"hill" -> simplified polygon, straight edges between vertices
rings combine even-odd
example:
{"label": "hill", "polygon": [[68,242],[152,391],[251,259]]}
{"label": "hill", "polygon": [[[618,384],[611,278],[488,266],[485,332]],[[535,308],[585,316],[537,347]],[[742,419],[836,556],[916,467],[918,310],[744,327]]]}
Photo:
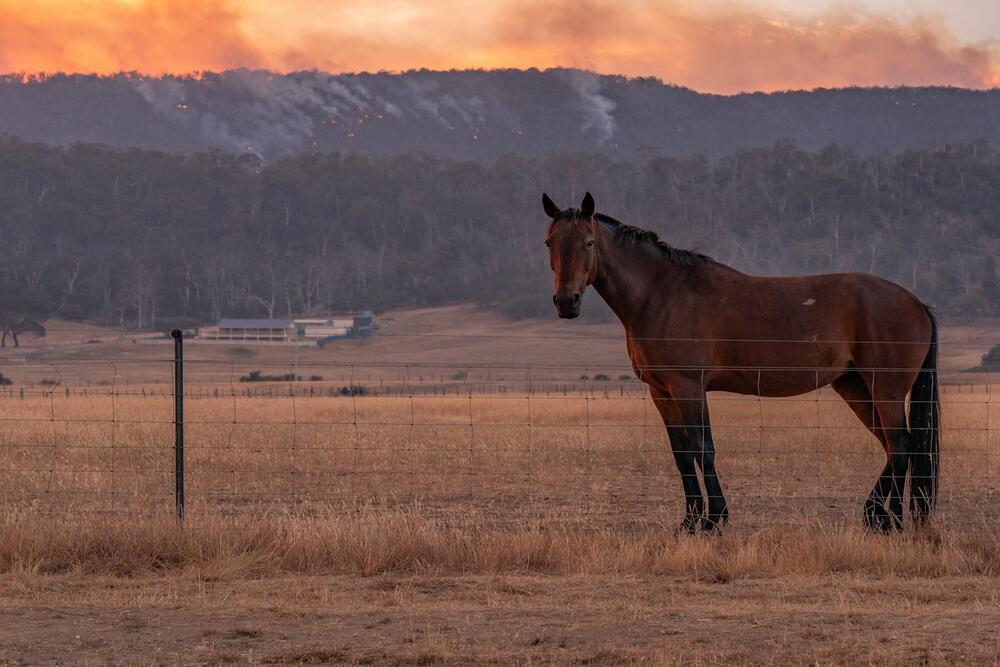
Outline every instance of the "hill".
{"label": "hill", "polygon": [[268,160],[294,153],[348,151],[389,155],[417,152],[462,159],[491,160],[508,153],[540,155],[555,151],[599,152],[621,158],[701,154],[718,157],[746,147],[770,146],[780,139],[790,139],[809,150],[836,144],[865,153],[931,148],[956,142],[1000,140],[1000,91],[975,91],[951,88],[858,88],[725,96],[704,94],[649,78],[629,78],[569,69],[383,73],[331,75],[313,70],[282,75],[264,71],[236,70],[192,76],[97,75],[0,76],[0,133],[55,145],[86,142],[178,152],[195,152],[216,148],[226,152],[253,153]]}

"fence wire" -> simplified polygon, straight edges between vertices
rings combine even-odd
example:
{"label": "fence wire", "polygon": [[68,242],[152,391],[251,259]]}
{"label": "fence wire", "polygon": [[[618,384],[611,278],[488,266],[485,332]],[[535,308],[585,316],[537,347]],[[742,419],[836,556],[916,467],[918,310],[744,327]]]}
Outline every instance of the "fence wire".
{"label": "fence wire", "polygon": [[[685,509],[679,475],[656,404],[630,367],[563,364],[481,364],[375,363],[189,359],[184,362],[185,491],[188,517],[276,512],[316,516],[386,510],[416,510],[451,522],[565,520],[597,526],[676,525]],[[173,356],[5,360],[3,369],[16,383],[0,387],[0,502],[9,510],[62,515],[173,515],[175,493]],[[707,405],[717,454],[717,466],[734,525],[753,526],[821,517],[855,520],[886,459],[879,443],[832,388],[819,387],[804,395],[779,399],[711,392]],[[937,377],[942,403],[940,517],[951,523],[994,518],[995,467],[1000,437],[990,374],[940,368]],[[813,373],[819,385],[819,368],[749,368],[754,373]],[[902,369],[877,367],[863,372],[894,374]]]}

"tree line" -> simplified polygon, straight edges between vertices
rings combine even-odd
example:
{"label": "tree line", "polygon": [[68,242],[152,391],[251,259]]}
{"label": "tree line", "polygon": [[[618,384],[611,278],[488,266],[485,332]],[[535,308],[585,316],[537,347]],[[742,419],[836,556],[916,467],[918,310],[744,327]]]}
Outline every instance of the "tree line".
{"label": "tree line", "polygon": [[702,156],[623,161],[596,154],[508,155],[488,163],[416,155],[304,154],[267,164],[219,152],[186,155],[84,144],[60,148],[8,138],[0,142],[0,323],[10,341],[50,316],[123,327],[162,328],[212,322],[226,316],[285,317],[345,310],[474,302],[519,318],[550,313],[551,278],[542,239],[546,220],[538,202],[543,189],[568,206],[589,189],[597,197],[598,209],[631,224],[652,228],[674,246],[693,247],[741,270],[762,275],[866,270],[899,282],[945,313],[966,317],[1000,314],[996,259],[1000,245],[1000,154],[981,142],[930,150],[864,155],[838,146],[808,152],[787,141],[766,149],[745,149],[714,161]]}

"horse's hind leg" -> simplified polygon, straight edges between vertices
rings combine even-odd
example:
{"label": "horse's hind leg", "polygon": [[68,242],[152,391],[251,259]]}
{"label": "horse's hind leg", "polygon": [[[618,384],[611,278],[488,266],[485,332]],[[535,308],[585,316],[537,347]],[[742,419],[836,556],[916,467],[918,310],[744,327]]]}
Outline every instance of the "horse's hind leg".
{"label": "horse's hind leg", "polygon": [[892,528],[902,529],[903,498],[910,455],[910,438],[906,420],[905,405],[906,390],[897,394],[876,388],[876,407],[878,411],[887,448],[888,466],[890,470],[890,483],[888,499],[888,507],[892,520]]}
{"label": "horse's hind leg", "polygon": [[891,522],[888,529],[902,529],[903,498],[910,455],[910,437],[907,423],[905,401],[908,392],[915,378],[916,372],[905,370],[879,370],[871,373],[859,374],[873,399],[879,422],[881,426],[882,440],[887,456],[887,464],[876,490],[888,488],[887,503]]}
{"label": "horse's hind leg", "polygon": [[[875,435],[888,455],[889,449],[877,408],[866,383],[859,373],[852,372],[842,376],[833,382],[831,386],[839,394],[869,431]],[[892,480],[891,456],[887,461],[864,506],[864,522],[869,529],[884,531],[891,530],[893,523],[884,507],[886,499],[891,490]]]}

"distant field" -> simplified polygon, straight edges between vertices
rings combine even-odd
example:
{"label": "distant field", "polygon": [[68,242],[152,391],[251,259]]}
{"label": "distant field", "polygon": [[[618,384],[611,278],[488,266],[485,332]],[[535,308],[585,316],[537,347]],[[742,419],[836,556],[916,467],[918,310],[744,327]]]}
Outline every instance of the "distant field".
{"label": "distant field", "polygon": [[[356,364],[361,373],[372,375],[371,365],[450,367],[468,365],[501,367],[564,366],[618,375],[631,373],[622,328],[618,323],[595,324],[551,319],[512,321],[471,305],[390,312],[376,318],[377,334],[374,338],[333,343],[322,350],[302,347],[297,352],[288,345],[236,345],[189,342],[185,356],[191,363],[186,373],[193,382],[227,383],[249,369],[261,369],[270,373],[289,372],[294,367],[299,375],[349,376],[349,371],[334,370],[330,365]],[[0,349],[0,369],[20,387],[62,377],[71,384],[110,382],[116,374],[123,384],[164,383],[169,380],[172,351],[170,339],[151,340],[136,334],[53,320],[46,338],[25,337],[23,347]],[[1000,343],[1000,322],[984,320],[976,325],[943,323],[941,334],[941,367],[952,372],[942,381],[985,384],[982,374],[958,374],[962,370],[976,366],[989,347]]]}

